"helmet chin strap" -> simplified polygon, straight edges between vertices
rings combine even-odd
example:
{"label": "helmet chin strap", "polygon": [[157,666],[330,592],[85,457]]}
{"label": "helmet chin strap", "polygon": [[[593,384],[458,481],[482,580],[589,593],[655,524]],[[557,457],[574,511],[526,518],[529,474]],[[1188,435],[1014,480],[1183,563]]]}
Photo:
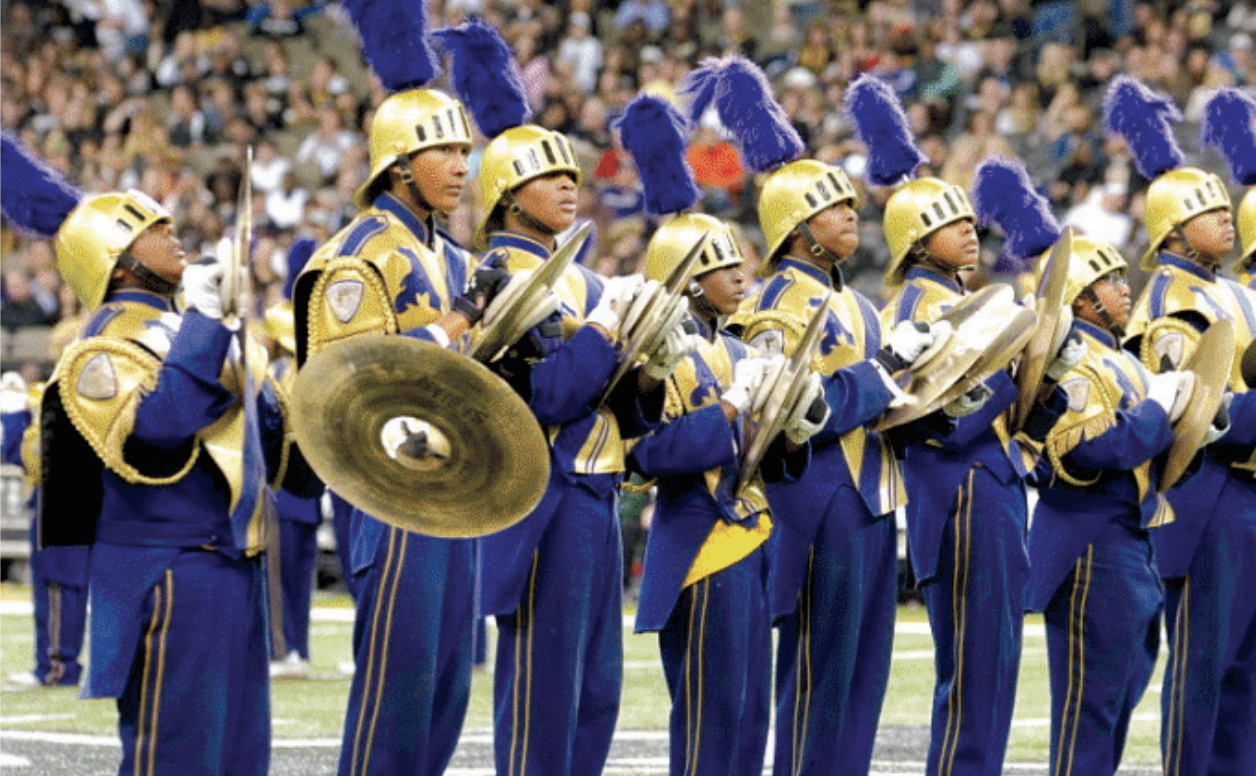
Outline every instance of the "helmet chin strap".
{"label": "helmet chin strap", "polygon": [[1219,266],[1220,262],[1215,262],[1205,259],[1192,244],[1186,235],[1180,223],[1173,227],[1172,233],[1177,236],[1185,247],[1184,256],[1191,261],[1203,267],[1215,269]]}
{"label": "helmet chin strap", "polygon": [[129,271],[139,279],[145,289],[157,294],[168,297],[173,295],[178,287],[178,283],[167,280],[143,265],[128,253],[123,252],[117,261],[118,265]]}
{"label": "helmet chin strap", "polygon": [[553,229],[525,210],[515,198],[512,192],[504,193],[503,202],[507,205],[509,213],[519,220],[526,228],[551,238],[558,234],[558,230]]}
{"label": "helmet chin strap", "polygon": [[1092,286],[1088,286],[1081,290],[1081,295],[1089,302],[1103,323],[1104,327],[1112,333],[1119,339],[1124,336],[1124,328],[1117,324],[1112,316],[1100,300],[1094,291]]}
{"label": "helmet chin strap", "polygon": [[436,208],[424,197],[409,165],[409,157],[404,154],[398,154],[396,161],[400,179],[406,187],[415,203],[422,209],[427,211],[429,216],[435,214]]}
{"label": "helmet chin strap", "polygon": [[838,265],[844,262],[845,258],[828,248],[820,244],[815,238],[810,227],[804,222],[800,222],[797,227],[807,245],[808,253],[817,261],[823,262],[827,260],[832,266],[831,274],[836,290],[841,291],[843,284],[843,279]]}

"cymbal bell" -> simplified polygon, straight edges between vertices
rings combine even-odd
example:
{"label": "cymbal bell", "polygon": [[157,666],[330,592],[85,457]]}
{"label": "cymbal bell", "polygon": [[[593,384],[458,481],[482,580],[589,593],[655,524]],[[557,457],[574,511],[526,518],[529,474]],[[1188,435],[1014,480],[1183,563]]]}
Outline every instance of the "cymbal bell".
{"label": "cymbal bell", "polygon": [[310,358],[298,374],[292,397],[293,423],[300,448],[313,469],[328,486],[359,509],[391,525],[419,533],[446,538],[476,537],[499,531],[521,521],[541,499],[549,479],[549,445],[526,403],[506,382],[474,360],[423,341],[401,336],[363,336],[332,343]]}

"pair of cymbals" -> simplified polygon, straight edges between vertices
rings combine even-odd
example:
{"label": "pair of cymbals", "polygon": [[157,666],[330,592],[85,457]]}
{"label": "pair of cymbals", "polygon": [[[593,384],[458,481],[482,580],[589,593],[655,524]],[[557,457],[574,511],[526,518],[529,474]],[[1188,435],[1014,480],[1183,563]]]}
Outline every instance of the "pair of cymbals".
{"label": "pair of cymbals", "polygon": [[1173,441],[1167,452],[1160,457],[1161,474],[1158,484],[1159,493],[1165,492],[1179,481],[1203,443],[1207,432],[1222,402],[1235,357],[1235,326],[1232,320],[1219,320],[1211,325],[1200,338],[1194,351],[1181,368],[1193,373],[1195,377],[1186,409],[1173,425]]}

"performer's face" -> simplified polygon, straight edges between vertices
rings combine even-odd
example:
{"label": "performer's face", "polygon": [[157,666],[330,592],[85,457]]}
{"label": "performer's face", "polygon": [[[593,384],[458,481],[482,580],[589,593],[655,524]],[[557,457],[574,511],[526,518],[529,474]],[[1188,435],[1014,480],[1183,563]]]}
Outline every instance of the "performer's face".
{"label": "performer's face", "polygon": [[577,186],[574,178],[569,172],[555,172],[530,180],[514,192],[515,199],[525,212],[529,214],[554,232],[560,232],[570,227],[576,218],[577,208]]}
{"label": "performer's face", "polygon": [[954,270],[975,266],[979,261],[980,246],[975,227],[971,220],[964,219],[944,226],[926,237],[923,244],[928,253],[940,263]]}
{"label": "performer's face", "polygon": [[695,281],[702,289],[702,295],[720,315],[730,315],[736,312],[746,293],[746,280],[743,264],[715,269],[704,274]]}
{"label": "performer's face", "polygon": [[829,207],[812,216],[808,223],[816,241],[823,247],[844,259],[852,256],[859,244],[858,217],[850,201],[844,201]]}
{"label": "performer's face", "polygon": [[131,245],[128,251],[139,263],[162,278],[174,284],[179,282],[184,271],[186,254],[178,239],[172,224],[166,220],[154,224],[144,231]]}
{"label": "performer's face", "polygon": [[1202,213],[1183,224],[1182,229],[1191,245],[1204,259],[1214,262],[1218,262],[1230,254],[1234,248],[1236,236],[1232,215],[1229,209],[1221,208]]}
{"label": "performer's face", "polygon": [[436,210],[446,213],[457,208],[465,185],[468,173],[467,158],[471,149],[466,145],[450,144],[423,149],[410,159],[411,172],[424,197]]}
{"label": "performer's face", "polygon": [[[1093,283],[1091,287],[1114,325],[1124,328],[1129,320],[1131,305],[1131,295],[1128,281],[1121,272],[1112,272]],[[1102,328],[1110,326],[1086,298],[1082,297],[1078,316]]]}

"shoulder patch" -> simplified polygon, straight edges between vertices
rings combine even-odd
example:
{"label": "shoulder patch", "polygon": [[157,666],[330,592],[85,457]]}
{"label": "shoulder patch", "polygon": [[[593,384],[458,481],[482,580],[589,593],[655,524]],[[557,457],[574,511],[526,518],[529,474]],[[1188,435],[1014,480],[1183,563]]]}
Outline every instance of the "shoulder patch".
{"label": "shoulder patch", "polygon": [[1090,381],[1083,377],[1068,379],[1060,385],[1068,395],[1068,410],[1072,412],[1080,412],[1085,409],[1089,401]]}
{"label": "shoulder patch", "polygon": [[75,382],[75,391],[82,397],[96,401],[102,401],[114,398],[118,393],[118,378],[111,359],[107,353],[98,353],[90,358],[82,368]]}
{"label": "shoulder patch", "polygon": [[326,297],[331,310],[341,323],[348,323],[356,314],[361,304],[364,288],[363,282],[359,280],[347,279],[342,279],[329,284],[326,291]]}

